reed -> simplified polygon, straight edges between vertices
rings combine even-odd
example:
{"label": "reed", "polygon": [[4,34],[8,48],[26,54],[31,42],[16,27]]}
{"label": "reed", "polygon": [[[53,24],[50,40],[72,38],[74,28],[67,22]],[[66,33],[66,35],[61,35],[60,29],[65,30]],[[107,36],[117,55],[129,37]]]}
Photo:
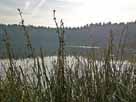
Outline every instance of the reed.
{"label": "reed", "polygon": [[[111,30],[107,48],[103,50],[101,56],[98,61],[97,57],[96,59],[97,54],[95,51],[91,52],[85,57],[78,56],[74,56],[70,64],[68,64],[68,60],[64,50],[65,45],[64,36],[65,30],[63,21],[61,19],[59,27],[56,17],[54,9],[53,14],[53,19],[56,25],[56,29],[58,36],[59,46],[57,59],[57,63],[53,63],[53,68],[51,69],[45,64],[46,60],[45,61],[42,48],[38,50],[40,50],[40,56],[36,58],[31,42],[29,34],[24,24],[22,13],[20,9],[18,9],[19,14],[21,18],[21,24],[23,28],[26,38],[27,48],[31,53],[30,55],[33,60],[33,65],[30,70],[31,70],[31,74],[26,73],[22,67],[28,65],[18,66],[14,63],[14,59],[13,52],[11,48],[11,43],[7,33],[5,30],[5,42],[6,54],[8,57],[9,63],[9,67],[3,67],[4,71],[4,76],[0,75],[0,102],[135,102],[136,100],[136,58],[134,57],[129,61],[125,65],[125,60],[123,60],[123,53],[125,45],[124,44],[126,40],[123,40],[123,44],[121,44],[123,36],[121,36],[118,47],[116,47],[113,42],[114,40],[114,35]],[[117,54],[114,59],[112,55],[115,51]],[[124,35],[124,31],[123,33],[120,35]],[[122,54],[118,54],[120,51]]]}

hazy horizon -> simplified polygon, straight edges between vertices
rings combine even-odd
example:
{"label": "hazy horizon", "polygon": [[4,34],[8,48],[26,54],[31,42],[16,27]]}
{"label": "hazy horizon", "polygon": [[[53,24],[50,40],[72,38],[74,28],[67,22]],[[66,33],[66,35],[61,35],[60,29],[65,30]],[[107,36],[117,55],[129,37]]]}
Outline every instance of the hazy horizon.
{"label": "hazy horizon", "polygon": [[64,20],[65,26],[69,26],[74,27],[81,26],[90,23],[109,22],[109,21],[113,23],[126,22],[136,21],[136,1],[134,0],[25,0],[21,1],[17,0],[1,0],[0,5],[0,23],[7,24],[18,24],[20,20],[19,16],[17,12],[17,8],[19,8],[23,11],[23,15],[25,20],[25,24],[46,26],[54,27],[53,16],[53,12],[51,12],[55,9],[57,12],[56,16],[57,14],[58,22],[61,18]]}

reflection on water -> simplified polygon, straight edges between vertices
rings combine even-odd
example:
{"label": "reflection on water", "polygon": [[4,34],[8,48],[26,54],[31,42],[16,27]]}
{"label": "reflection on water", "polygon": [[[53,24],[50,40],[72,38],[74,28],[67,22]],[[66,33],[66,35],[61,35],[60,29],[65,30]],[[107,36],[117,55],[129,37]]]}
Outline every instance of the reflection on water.
{"label": "reflection on water", "polygon": [[[93,64],[95,64],[98,68],[99,69],[104,68],[104,61],[96,60],[89,59],[81,56],[76,56],[78,57],[72,56],[66,56],[65,63],[65,69],[70,68],[74,71],[76,67],[77,68],[78,66],[78,70],[82,72],[85,71],[86,67],[90,67],[90,69]],[[32,68],[33,69],[35,67],[34,64],[34,60],[30,58],[27,58],[23,59],[13,60],[14,64],[15,67],[18,68],[21,66],[21,67],[24,71],[25,74],[29,74],[29,75],[33,74]],[[56,69],[57,61],[57,56],[46,56],[48,57],[44,57],[44,62],[45,66],[48,71],[49,72],[50,72],[55,69]],[[131,64],[127,61],[111,61],[111,68],[116,68],[117,71],[119,68],[123,70],[126,68],[128,68]],[[5,71],[7,71],[7,69],[8,69],[10,65],[9,64],[9,60],[7,59],[0,59],[0,77],[3,76],[5,76]],[[40,67],[42,68],[42,61],[40,57],[37,57],[39,60]],[[38,63],[36,63],[36,71],[38,67],[37,68]],[[80,74],[81,76],[81,73]]]}
{"label": "reflection on water", "polygon": [[96,46],[80,46],[70,45],[65,47],[70,48],[76,48],[89,49],[100,49],[100,47]]}

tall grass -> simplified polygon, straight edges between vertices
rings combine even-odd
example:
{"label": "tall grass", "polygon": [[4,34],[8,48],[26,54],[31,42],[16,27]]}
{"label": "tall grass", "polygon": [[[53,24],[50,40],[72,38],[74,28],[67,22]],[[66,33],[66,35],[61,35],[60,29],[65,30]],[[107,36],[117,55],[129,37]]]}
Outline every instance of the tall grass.
{"label": "tall grass", "polygon": [[[21,18],[21,24],[24,30],[26,38],[25,42],[27,43],[28,48],[31,52],[30,57],[34,60],[34,64],[31,68],[31,74],[26,73],[21,65],[17,66],[14,62],[14,53],[11,47],[11,43],[8,34],[5,30],[5,43],[6,53],[9,60],[9,67],[3,67],[5,75],[4,76],[0,75],[0,102],[136,102],[136,58],[130,59],[133,61],[127,61],[127,64],[124,64],[125,60],[122,60],[123,56],[123,52],[124,44],[125,43],[121,44],[122,40],[122,35],[119,42],[121,43],[116,47],[113,42],[114,38],[111,30],[110,34],[109,41],[108,40],[107,48],[101,51],[101,56],[99,60],[96,58],[97,54],[95,51],[89,53],[87,57],[80,57],[75,55],[73,59],[77,62],[71,61],[71,64],[68,64],[68,60],[65,55],[64,46],[64,24],[61,19],[60,26],[57,22],[54,9],[53,13],[54,21],[56,25],[56,30],[58,35],[59,45],[57,60],[57,63],[53,63],[53,67],[52,70],[45,64],[46,60],[44,59],[42,47],[40,50],[41,56],[39,57],[35,57],[29,34],[24,24],[24,19],[23,21],[22,13],[20,9],[18,9],[19,14]],[[113,57],[114,52],[118,53]],[[121,35],[125,34],[122,31]],[[117,54],[120,52],[121,54]]]}

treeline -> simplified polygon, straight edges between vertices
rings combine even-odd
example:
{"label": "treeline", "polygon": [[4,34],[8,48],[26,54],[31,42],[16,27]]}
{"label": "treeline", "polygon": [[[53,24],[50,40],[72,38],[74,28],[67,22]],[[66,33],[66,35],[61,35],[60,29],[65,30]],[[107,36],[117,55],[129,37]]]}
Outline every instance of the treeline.
{"label": "treeline", "polygon": [[[127,25],[136,24],[136,21],[124,23],[125,22],[113,23],[109,21],[109,22],[104,23],[106,22],[92,23],[90,23],[83,26],[72,27],[68,26],[70,27],[65,27],[65,29],[70,29],[68,30],[77,29],[82,29],[89,28],[95,26],[108,26],[112,25],[113,26],[118,25],[122,25],[126,26]],[[41,26],[29,25],[25,25],[28,27],[36,29],[38,28],[51,29],[55,29],[55,28],[48,26]],[[0,26],[9,26],[7,27],[13,26],[11,27],[15,26],[13,27],[18,27],[21,25],[17,24],[0,24]]]}
{"label": "treeline", "polygon": [[[76,53],[78,52],[79,53],[87,50],[89,49],[83,49],[71,48],[67,47],[72,45],[77,46],[98,46],[102,48],[104,48],[107,46],[107,42],[109,37],[109,34],[112,30],[115,45],[117,45],[122,34],[122,32],[125,33],[126,37],[126,48],[127,52],[131,54],[135,54],[136,53],[135,48],[136,50],[135,42],[136,44],[136,22],[120,23],[114,23],[108,22],[110,23],[104,23],[88,24],[84,26],[80,27],[65,27],[65,41],[66,51],[71,50]],[[27,25],[26,27],[31,37],[32,43],[35,49],[38,49],[42,47],[44,49],[45,49],[47,55],[53,55],[55,54],[58,47],[58,38],[56,34],[56,30],[55,28],[39,26]],[[9,35],[10,41],[11,39],[11,44],[16,53],[17,56],[21,56],[24,51],[25,41],[24,32],[21,26],[22,25],[12,24],[14,25],[7,24],[9,25],[1,24],[0,25],[0,56],[3,56],[5,51],[4,48],[3,40],[4,36],[4,31],[6,30]],[[37,53],[39,53],[38,50]]]}

